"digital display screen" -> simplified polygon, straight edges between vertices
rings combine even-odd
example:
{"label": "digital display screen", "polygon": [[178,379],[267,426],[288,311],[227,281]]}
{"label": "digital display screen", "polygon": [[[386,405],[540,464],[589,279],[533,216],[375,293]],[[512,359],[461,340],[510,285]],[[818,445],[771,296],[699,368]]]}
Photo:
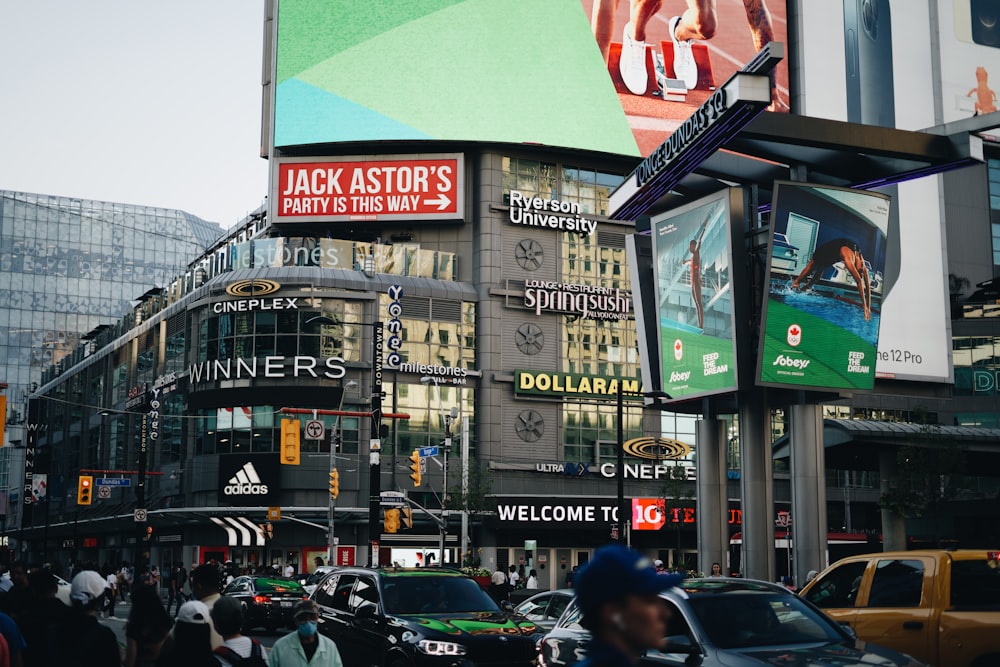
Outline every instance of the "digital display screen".
{"label": "digital display screen", "polygon": [[779,181],[775,186],[768,251],[766,294],[758,367],[759,384],[827,389],[871,389],[874,383],[882,299],[888,294],[897,276],[886,274],[886,262],[890,199],[878,193]]}

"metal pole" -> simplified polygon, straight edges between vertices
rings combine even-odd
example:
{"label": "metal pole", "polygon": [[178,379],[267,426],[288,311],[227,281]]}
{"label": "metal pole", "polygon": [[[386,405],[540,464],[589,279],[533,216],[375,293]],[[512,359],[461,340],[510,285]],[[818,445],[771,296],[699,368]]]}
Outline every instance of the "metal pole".
{"label": "metal pole", "polygon": [[467,416],[462,416],[460,424],[461,460],[462,469],[461,482],[461,486],[464,503],[461,514],[460,559],[460,565],[463,565],[464,555],[468,549],[469,517],[468,513],[469,473],[469,425]]}
{"label": "metal pole", "polygon": [[378,544],[381,533],[380,510],[380,497],[381,491],[380,468],[382,401],[382,368],[384,344],[384,329],[381,321],[375,321],[373,325],[372,344],[372,380],[370,445],[369,454],[369,555],[368,566],[378,566]]}
{"label": "metal pole", "polygon": [[626,513],[624,493],[624,428],[623,423],[624,419],[623,396],[622,382],[619,377],[617,391],[617,442],[616,453],[617,497],[617,542],[626,542],[625,527],[625,519]]}
{"label": "metal pole", "polygon": [[[328,492],[329,499],[328,542],[328,553],[327,564],[331,565],[335,563],[335,520],[334,516],[335,510],[335,501],[332,494]],[[329,471],[332,472],[336,466],[335,457],[335,451],[337,439],[337,429],[342,421],[339,416],[335,418],[334,429],[331,434],[330,443]],[[341,408],[343,403],[343,398],[341,401]]]}
{"label": "metal pole", "polygon": [[[443,566],[445,561],[445,546],[447,519],[447,495],[448,491],[447,487],[448,479],[448,458],[451,447],[451,435],[450,431],[452,418],[449,414],[444,414],[445,426],[442,493],[442,512],[443,526],[440,541],[439,566]],[[443,412],[443,403],[440,386],[435,382],[438,393],[439,405],[439,409]]]}

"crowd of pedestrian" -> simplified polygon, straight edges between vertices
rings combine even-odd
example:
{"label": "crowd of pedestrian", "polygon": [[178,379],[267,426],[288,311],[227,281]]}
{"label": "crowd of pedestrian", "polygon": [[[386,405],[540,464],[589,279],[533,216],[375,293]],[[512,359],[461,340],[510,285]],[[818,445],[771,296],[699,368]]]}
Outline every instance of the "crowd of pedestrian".
{"label": "crowd of pedestrian", "polygon": [[[305,600],[294,611],[296,631],[279,640],[269,653],[257,640],[242,635],[243,609],[236,599],[220,596],[225,583],[241,573],[229,563],[194,564],[189,571],[179,562],[164,570],[163,579],[155,566],[144,568],[138,576],[128,562],[116,567],[77,562],[66,574],[70,579],[69,607],[58,596],[59,579],[50,567],[36,567],[17,561],[7,566],[0,563],[0,667],[48,667],[54,665],[72,665],[79,667],[285,667],[303,665],[314,667],[343,667],[336,644],[317,633],[318,611],[313,602]],[[131,602],[125,626],[125,646],[120,646],[113,630],[98,619],[114,616],[117,601]],[[260,568],[256,573],[271,576],[283,576],[283,567]]]}

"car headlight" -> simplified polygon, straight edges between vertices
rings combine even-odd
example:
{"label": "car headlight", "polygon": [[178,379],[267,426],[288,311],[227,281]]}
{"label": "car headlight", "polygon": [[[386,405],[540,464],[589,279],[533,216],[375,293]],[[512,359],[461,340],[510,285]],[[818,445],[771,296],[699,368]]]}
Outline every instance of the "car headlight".
{"label": "car headlight", "polygon": [[458,656],[465,655],[467,651],[465,646],[456,643],[425,639],[417,642],[417,649],[424,654],[434,656]]}

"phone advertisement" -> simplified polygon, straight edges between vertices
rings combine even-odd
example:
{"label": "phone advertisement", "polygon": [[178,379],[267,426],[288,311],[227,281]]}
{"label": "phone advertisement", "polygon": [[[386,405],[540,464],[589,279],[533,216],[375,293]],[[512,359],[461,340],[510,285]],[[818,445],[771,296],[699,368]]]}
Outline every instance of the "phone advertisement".
{"label": "phone advertisement", "polygon": [[732,289],[731,191],[727,190],[651,219],[659,337],[659,355],[663,390],[675,400],[732,391],[737,388]]}
{"label": "phone advertisement", "polygon": [[870,192],[786,182],[775,183],[768,257],[768,280],[758,364],[758,384],[822,389],[871,390],[874,384],[882,300],[886,290],[884,278],[890,203],[886,196]]}
{"label": "phone advertisement", "polygon": [[[797,97],[804,115],[911,130],[918,130],[987,113],[997,107],[995,87],[990,78],[1000,75],[1000,3],[996,0],[935,0],[918,4],[896,0],[841,0],[802,3],[800,44],[806,93]],[[892,198],[890,221],[892,244],[899,248],[890,255],[885,279],[893,294],[883,296],[877,376],[885,379],[947,383],[953,380],[947,263],[940,176],[930,176],[879,190]]]}

